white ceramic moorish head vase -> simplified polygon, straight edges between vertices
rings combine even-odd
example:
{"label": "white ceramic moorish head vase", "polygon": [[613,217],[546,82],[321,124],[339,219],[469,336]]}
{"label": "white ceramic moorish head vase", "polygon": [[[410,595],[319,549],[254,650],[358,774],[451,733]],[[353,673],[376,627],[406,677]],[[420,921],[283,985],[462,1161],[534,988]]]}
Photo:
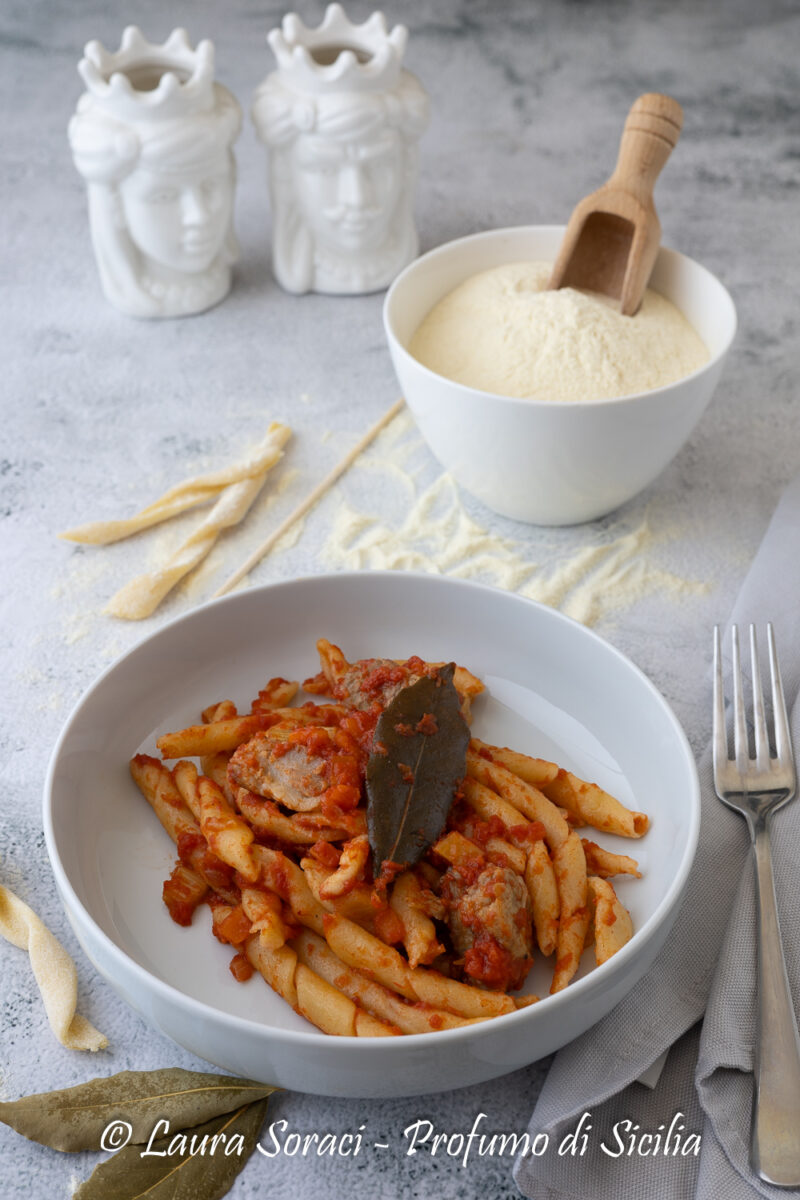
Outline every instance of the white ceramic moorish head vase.
{"label": "white ceramic moorish head vase", "polygon": [[214,52],[212,43],[204,40],[193,51],[183,30],[176,29],[162,45],[149,44],[134,26],[123,33],[120,49],[111,54],[97,41],[89,43],[78,69],[87,87],[68,128],[75,165],[87,183],[92,240],[105,296],[119,310],[137,317],[174,317],[200,312],[218,303],[228,292],[237,251],[232,222],[235,168],[231,147],[241,127],[241,110],[229,91],[214,81]]}
{"label": "white ceramic moorish head vase", "polygon": [[408,30],[398,25],[389,33],[383,15],[377,12],[361,25],[352,24],[339,4],[330,4],[319,27],[310,29],[293,13],[267,36],[279,66],[255,92],[252,114],[258,134],[269,150],[269,175],[273,225],[273,272],[287,291],[356,294],[382,289],[417,255],[418,243],[412,210],[417,161],[417,143],[428,121],[428,99],[418,80],[401,66]]}

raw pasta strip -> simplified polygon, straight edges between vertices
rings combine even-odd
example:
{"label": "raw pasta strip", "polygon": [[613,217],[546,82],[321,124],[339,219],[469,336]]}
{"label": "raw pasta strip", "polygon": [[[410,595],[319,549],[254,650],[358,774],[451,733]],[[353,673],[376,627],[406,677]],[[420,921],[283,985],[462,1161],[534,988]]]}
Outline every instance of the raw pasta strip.
{"label": "raw pasta strip", "polygon": [[50,1026],[58,1040],[69,1049],[97,1051],[108,1046],[107,1038],[87,1020],[76,1012],[77,992],[77,974],[73,961],[62,946],[31,908],[10,891],[0,885],[0,934],[14,945],[28,952],[32,969],[41,994]]}
{"label": "raw pasta strip", "polygon": [[129,620],[143,619],[152,614],[170,590],[208,554],[222,531],[237,524],[248,511],[263,486],[265,476],[258,476],[232,485],[222,493],[210,513],[163,567],[137,577],[117,592],[110,600],[106,610],[110,615]]}
{"label": "raw pasta strip", "polygon": [[63,539],[84,544],[102,545],[120,540],[216,497],[222,489],[246,480],[263,476],[276,462],[281,448],[290,435],[290,429],[278,422],[272,422],[261,443],[242,461],[230,467],[192,478],[172,487],[157,500],[129,519],[91,522],[58,535]]}
{"label": "raw pasta strip", "polygon": [[198,488],[186,491],[181,495],[168,502],[160,501],[129,518],[91,522],[59,534],[60,539],[82,544],[103,545],[117,542],[200,505],[216,498],[220,492],[221,488]]}

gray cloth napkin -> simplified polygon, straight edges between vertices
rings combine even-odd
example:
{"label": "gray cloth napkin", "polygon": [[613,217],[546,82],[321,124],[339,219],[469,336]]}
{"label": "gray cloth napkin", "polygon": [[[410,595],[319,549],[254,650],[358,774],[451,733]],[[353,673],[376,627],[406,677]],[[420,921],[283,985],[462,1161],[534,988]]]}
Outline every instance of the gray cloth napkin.
{"label": "gray cloth napkin", "polygon": [[[748,1162],[756,1008],[756,902],[748,833],[743,819],[723,806],[714,794],[710,747],[700,762],[702,817],[698,850],[681,910],[667,944],[650,972],[608,1016],[556,1055],[531,1119],[528,1132],[549,1134],[547,1153],[519,1157],[513,1171],[519,1188],[533,1200],[689,1200],[753,1200],[760,1195],[778,1200],[800,1192],[768,1186],[751,1175]],[[773,621],[796,754],[800,749],[800,477],[785,492],[744,583],[730,620],[742,626]],[[772,826],[775,880],[788,971],[796,1012],[800,1012],[800,797],[776,815]],[[668,1143],[673,1150],[678,1133],[685,1154],[627,1154],[630,1134],[661,1131],[662,1145],[675,1115],[682,1113]],[[585,1153],[558,1153],[564,1137],[575,1130],[583,1113],[590,1113]],[[652,1090],[635,1081],[666,1049],[671,1047],[660,1080]],[[711,675],[698,664],[698,676],[685,684],[706,689],[711,720]],[[699,1154],[695,1155],[688,1134],[700,1134]]]}

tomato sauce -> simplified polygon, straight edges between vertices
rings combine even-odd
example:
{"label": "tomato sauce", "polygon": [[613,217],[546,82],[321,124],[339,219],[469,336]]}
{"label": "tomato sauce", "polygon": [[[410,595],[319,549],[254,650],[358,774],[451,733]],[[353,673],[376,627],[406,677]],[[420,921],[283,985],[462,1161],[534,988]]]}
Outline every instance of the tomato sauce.
{"label": "tomato sauce", "polygon": [[162,889],[162,898],[173,920],[181,926],[187,926],[191,924],[193,913],[204,897],[204,889],[193,886],[191,880],[186,878],[183,869],[179,864],[165,882]]}
{"label": "tomato sauce", "polygon": [[241,982],[245,982],[252,977],[254,970],[244,952],[238,952],[231,960],[229,964],[229,969],[237,981]]}
{"label": "tomato sauce", "polygon": [[513,990],[521,986],[530,968],[532,959],[519,960],[514,958],[509,950],[499,944],[492,934],[483,930],[476,933],[473,945],[464,955],[464,972],[472,979],[493,990]]}
{"label": "tomato sauce", "polygon": [[508,828],[508,835],[516,840],[522,841],[527,840],[532,842],[544,839],[546,833],[546,829],[542,822],[536,820],[513,826]]}
{"label": "tomato sauce", "polygon": [[409,676],[406,668],[400,665],[380,664],[366,674],[362,681],[360,690],[369,695],[377,696],[386,686],[405,682]]}
{"label": "tomato sauce", "polygon": [[378,877],[375,881],[374,889],[371,898],[372,907],[381,908],[385,903],[385,892],[396,876],[406,870],[406,864],[398,863],[387,860],[382,863]]}
{"label": "tomato sauce", "polygon": [[184,828],[180,831],[177,841],[178,856],[185,865],[191,865],[191,861],[195,851],[208,849],[206,840],[199,829]]}
{"label": "tomato sauce", "polygon": [[336,870],[339,864],[340,852],[330,842],[318,842],[311,846],[309,853],[311,857],[329,869]]}
{"label": "tomato sauce", "polygon": [[425,713],[416,724],[416,732],[420,733],[426,736],[432,736],[438,732],[438,723],[433,713]]}
{"label": "tomato sauce", "polygon": [[375,913],[374,922],[375,930],[381,940],[390,945],[395,945],[403,940],[405,931],[402,921],[394,911],[387,905]]}
{"label": "tomato sauce", "polygon": [[302,689],[309,694],[314,694],[327,695],[331,694],[331,686],[324,672],[320,671],[315,675],[303,681],[302,685]]}
{"label": "tomato sauce", "polygon": [[241,906],[237,906],[218,923],[216,931],[220,940],[236,945],[242,944],[251,933],[251,923]]}
{"label": "tomato sauce", "polygon": [[418,656],[413,656],[406,660],[404,666],[411,675],[420,677],[427,676],[433,678],[437,677],[439,672],[439,667],[425,662]]}

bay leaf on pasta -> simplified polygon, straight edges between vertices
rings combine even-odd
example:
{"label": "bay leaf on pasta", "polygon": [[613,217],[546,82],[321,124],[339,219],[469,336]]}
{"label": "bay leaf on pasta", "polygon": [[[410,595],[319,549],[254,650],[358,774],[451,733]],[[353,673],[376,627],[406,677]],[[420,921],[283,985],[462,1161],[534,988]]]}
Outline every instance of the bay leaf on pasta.
{"label": "bay leaf on pasta", "polygon": [[453,682],[455,663],[449,663],[400,690],[381,715],[377,723],[366,774],[368,835],[373,858],[373,871],[377,879],[384,863],[413,866],[442,832],[458,784],[466,775],[466,753],[471,734],[461,712],[459,696]]}
{"label": "bay leaf on pasta", "polygon": [[146,1142],[159,1118],[168,1120],[172,1129],[178,1130],[199,1124],[221,1114],[229,1113],[245,1104],[265,1098],[276,1089],[270,1085],[224,1075],[168,1068],[141,1072],[126,1071],[69,1088],[27,1096],[16,1101],[0,1103],[0,1120],[31,1140],[62,1151],[99,1150],[102,1132],[112,1120],[123,1120],[132,1126],[131,1142]]}

